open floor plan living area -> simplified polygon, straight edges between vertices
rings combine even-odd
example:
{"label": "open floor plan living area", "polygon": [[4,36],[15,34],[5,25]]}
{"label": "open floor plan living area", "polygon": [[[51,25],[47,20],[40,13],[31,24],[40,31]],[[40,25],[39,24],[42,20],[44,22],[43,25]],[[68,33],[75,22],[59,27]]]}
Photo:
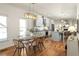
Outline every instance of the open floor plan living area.
{"label": "open floor plan living area", "polygon": [[0,3],[0,56],[79,56],[79,4],[77,3]]}

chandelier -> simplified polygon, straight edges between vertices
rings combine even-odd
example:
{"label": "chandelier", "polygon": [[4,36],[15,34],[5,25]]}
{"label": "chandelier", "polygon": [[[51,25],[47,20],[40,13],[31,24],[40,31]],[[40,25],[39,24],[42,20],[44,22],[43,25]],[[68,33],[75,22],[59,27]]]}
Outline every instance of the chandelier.
{"label": "chandelier", "polygon": [[35,20],[37,18],[36,15],[33,14],[29,12],[30,13],[26,13],[24,14],[24,18],[29,19],[34,19]]}
{"label": "chandelier", "polygon": [[[34,10],[34,6],[31,6],[35,4],[31,3],[33,4],[28,4],[29,8],[28,7],[29,11],[28,9],[29,12],[24,14],[24,18],[29,19],[34,19],[34,20],[38,17],[33,13],[31,12],[34,12],[33,8]],[[31,9],[31,7],[32,7],[32,8]]]}

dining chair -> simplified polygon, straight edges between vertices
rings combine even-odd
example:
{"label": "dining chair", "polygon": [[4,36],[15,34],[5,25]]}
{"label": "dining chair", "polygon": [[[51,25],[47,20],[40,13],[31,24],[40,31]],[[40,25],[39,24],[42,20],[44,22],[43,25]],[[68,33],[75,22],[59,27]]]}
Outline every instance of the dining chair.
{"label": "dining chair", "polygon": [[46,38],[47,37],[42,36],[44,37],[39,37],[39,46],[41,49],[39,50],[45,49],[44,42]]}
{"label": "dining chair", "polygon": [[26,42],[27,52],[28,50],[27,55],[31,56],[33,53],[33,43],[32,45],[33,41],[32,39],[30,40],[28,40],[27,44]]}
{"label": "dining chair", "polygon": [[22,49],[24,53],[24,48],[26,48],[23,43],[20,39],[13,39],[14,44],[15,48],[15,50],[13,56],[14,56],[17,51],[18,53],[18,55],[21,56]]}
{"label": "dining chair", "polygon": [[33,40],[32,44],[33,50],[33,55],[36,55],[36,52],[40,51],[39,50],[38,42],[38,38],[36,37],[34,37]]}

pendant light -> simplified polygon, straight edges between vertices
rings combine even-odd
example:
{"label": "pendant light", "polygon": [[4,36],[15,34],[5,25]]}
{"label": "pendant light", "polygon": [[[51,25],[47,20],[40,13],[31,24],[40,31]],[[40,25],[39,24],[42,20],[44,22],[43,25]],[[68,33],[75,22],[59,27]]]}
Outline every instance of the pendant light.
{"label": "pendant light", "polygon": [[[24,18],[29,19],[37,20],[36,19],[37,17],[34,13],[33,15],[33,10],[32,9],[34,9],[34,4],[32,3],[33,4],[28,4],[29,8],[28,7],[29,11],[28,9],[29,12],[24,14]],[[32,7],[33,5],[33,8]]]}

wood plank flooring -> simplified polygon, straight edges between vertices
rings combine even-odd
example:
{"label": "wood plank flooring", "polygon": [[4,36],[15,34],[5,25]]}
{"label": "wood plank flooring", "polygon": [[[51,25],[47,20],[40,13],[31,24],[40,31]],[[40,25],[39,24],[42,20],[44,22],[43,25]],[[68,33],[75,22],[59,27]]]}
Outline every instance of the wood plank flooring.
{"label": "wood plank flooring", "polygon": [[[36,56],[66,56],[66,53],[63,42],[59,41],[61,42],[55,41],[53,41],[49,39],[47,39],[46,41],[45,39],[44,46],[45,44],[45,49],[41,50],[43,51],[38,51],[36,54]],[[12,47],[4,51],[2,51],[0,52],[0,56],[12,56],[14,52],[14,47]],[[30,52],[29,51],[29,53],[30,53]],[[24,54],[24,56],[25,56],[25,55]]]}

